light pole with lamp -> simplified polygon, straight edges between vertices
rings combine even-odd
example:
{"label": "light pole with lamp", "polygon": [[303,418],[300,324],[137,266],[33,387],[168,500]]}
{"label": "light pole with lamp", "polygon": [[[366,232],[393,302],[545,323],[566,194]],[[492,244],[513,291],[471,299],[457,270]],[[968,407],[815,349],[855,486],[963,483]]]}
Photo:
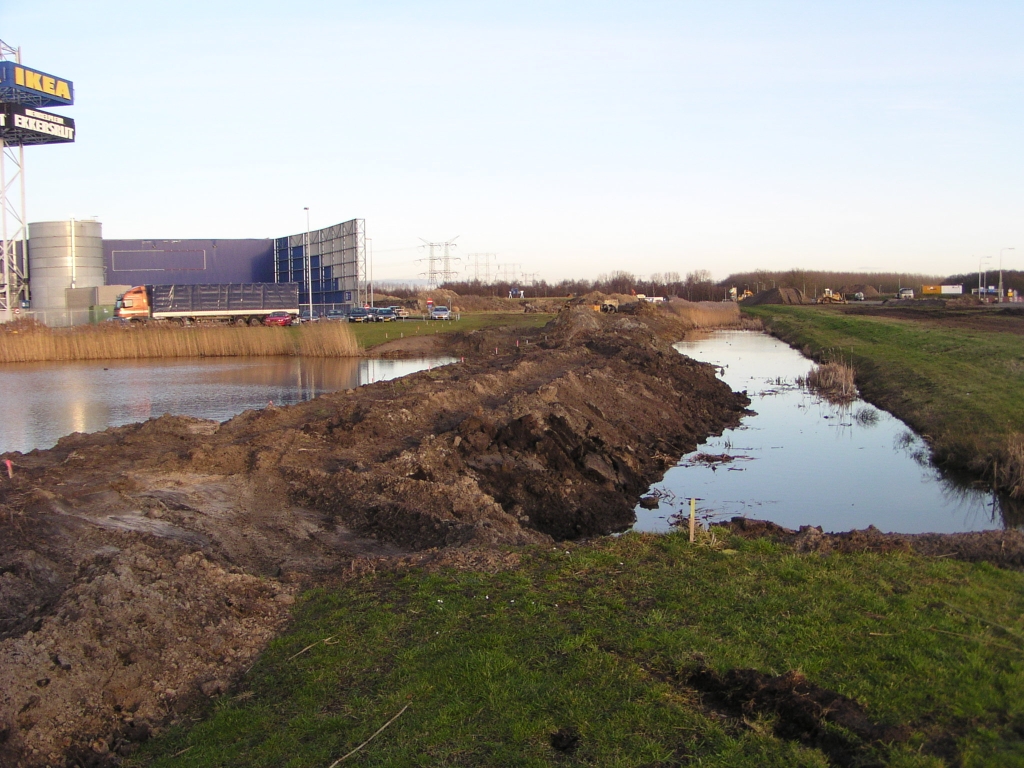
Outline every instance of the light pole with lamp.
{"label": "light pole with lamp", "polygon": [[991,257],[984,256],[979,258],[979,287],[978,292],[979,300],[983,301],[987,291],[987,269],[983,271],[983,267],[984,263],[991,260]]}
{"label": "light pole with lamp", "polygon": [[1000,268],[999,291],[999,303],[1003,303],[1004,299],[1003,284],[1003,276],[1002,255],[1004,251],[1009,250],[1015,250],[1014,246],[1000,249]]}
{"label": "light pole with lamp", "polygon": [[306,213],[307,225],[305,236],[304,253],[306,260],[307,285],[309,321],[313,322],[313,306],[312,283],[312,265],[310,249],[310,211],[309,207],[303,207]]}

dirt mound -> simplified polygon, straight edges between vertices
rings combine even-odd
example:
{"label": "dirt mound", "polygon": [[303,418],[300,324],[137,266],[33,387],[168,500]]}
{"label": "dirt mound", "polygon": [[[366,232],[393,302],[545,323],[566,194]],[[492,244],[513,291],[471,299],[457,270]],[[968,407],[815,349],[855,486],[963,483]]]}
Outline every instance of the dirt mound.
{"label": "dirt mound", "polygon": [[773,288],[758,292],[753,296],[747,298],[741,302],[746,306],[751,306],[775,304],[788,305],[804,304],[813,303],[799,289],[789,288]]}
{"label": "dirt mound", "polygon": [[999,566],[1024,570],[1024,530],[999,530],[953,534],[902,534],[884,533],[873,526],[864,529],[838,533],[824,533],[820,527],[804,526],[796,531],[765,521],[735,517],[726,525],[732,532],[745,538],[770,538],[802,552],[830,553],[883,552],[911,552],[925,556],[950,557],[971,562],[988,562]]}
{"label": "dirt mound", "polygon": [[[737,422],[748,400],[720,383],[711,367],[682,357],[645,322],[646,313],[625,317],[582,309],[565,311],[544,329],[489,330],[438,338],[445,351],[466,362],[323,397],[296,406],[247,412],[225,423],[170,416],[94,434],[65,437],[52,450],[10,455],[15,477],[0,482],[0,728],[0,762],[33,766],[60,763],[69,755],[83,765],[111,763],[200,697],[220,695],[280,627],[295,590],[333,575],[341,578],[398,558],[496,569],[514,565],[508,556],[480,554],[489,548],[597,535],[628,528],[639,496],[703,438]],[[682,335],[658,326],[666,338]]]}
{"label": "dirt mound", "polygon": [[839,292],[848,298],[856,293],[863,293],[866,300],[876,298],[881,295],[874,286],[866,284],[853,284],[842,287]]}

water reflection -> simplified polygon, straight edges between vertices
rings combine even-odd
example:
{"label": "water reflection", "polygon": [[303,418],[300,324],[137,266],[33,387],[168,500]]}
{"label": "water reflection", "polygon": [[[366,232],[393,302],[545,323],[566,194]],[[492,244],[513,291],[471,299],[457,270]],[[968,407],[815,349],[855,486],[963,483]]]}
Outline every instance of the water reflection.
{"label": "water reflection", "polygon": [[686,457],[652,490],[664,499],[659,510],[637,509],[638,530],[668,530],[673,513],[688,512],[688,497],[699,497],[698,507],[706,520],[725,519],[737,515],[767,519],[793,529],[808,524],[835,531],[874,526],[890,532],[953,532],[1020,526],[1024,520],[1022,505],[953,474],[943,473],[930,464],[927,444],[893,416],[861,400],[842,406],[832,405],[795,384],[797,378],[806,374],[812,363],[782,342],[764,334],[732,331],[677,345],[684,354],[717,365],[721,376],[733,389],[746,390],[757,415],[745,418],[741,426],[707,442],[697,452]]}
{"label": "water reflection", "polygon": [[60,437],[75,432],[92,432],[169,413],[195,416],[223,421],[249,409],[265,407],[270,402],[286,405],[308,400],[323,393],[402,376],[425,368],[454,362],[448,358],[396,360],[349,359],[231,358],[9,364],[0,366],[0,422],[5,426],[0,434],[0,453],[52,447]]}

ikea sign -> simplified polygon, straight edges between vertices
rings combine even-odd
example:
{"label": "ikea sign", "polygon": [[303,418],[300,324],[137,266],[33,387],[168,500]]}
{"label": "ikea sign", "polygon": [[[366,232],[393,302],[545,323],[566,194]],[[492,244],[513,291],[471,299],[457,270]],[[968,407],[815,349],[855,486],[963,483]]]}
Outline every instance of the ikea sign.
{"label": "ikea sign", "polygon": [[73,85],[71,81],[29,68],[15,62],[0,62],[0,101],[38,107],[51,106],[64,106],[73,104]]}

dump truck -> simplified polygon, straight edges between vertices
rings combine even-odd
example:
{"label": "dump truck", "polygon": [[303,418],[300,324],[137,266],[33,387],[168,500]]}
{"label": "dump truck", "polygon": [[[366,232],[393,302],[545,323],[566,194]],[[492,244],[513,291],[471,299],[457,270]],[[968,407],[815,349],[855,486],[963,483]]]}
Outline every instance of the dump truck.
{"label": "dump truck", "polygon": [[206,322],[234,323],[240,325],[260,325],[266,316],[273,312],[286,311],[298,317],[300,308],[297,284],[280,283],[240,283],[236,284],[180,284],[135,286],[118,298],[115,310],[116,317],[132,321],[176,321],[183,324]]}

